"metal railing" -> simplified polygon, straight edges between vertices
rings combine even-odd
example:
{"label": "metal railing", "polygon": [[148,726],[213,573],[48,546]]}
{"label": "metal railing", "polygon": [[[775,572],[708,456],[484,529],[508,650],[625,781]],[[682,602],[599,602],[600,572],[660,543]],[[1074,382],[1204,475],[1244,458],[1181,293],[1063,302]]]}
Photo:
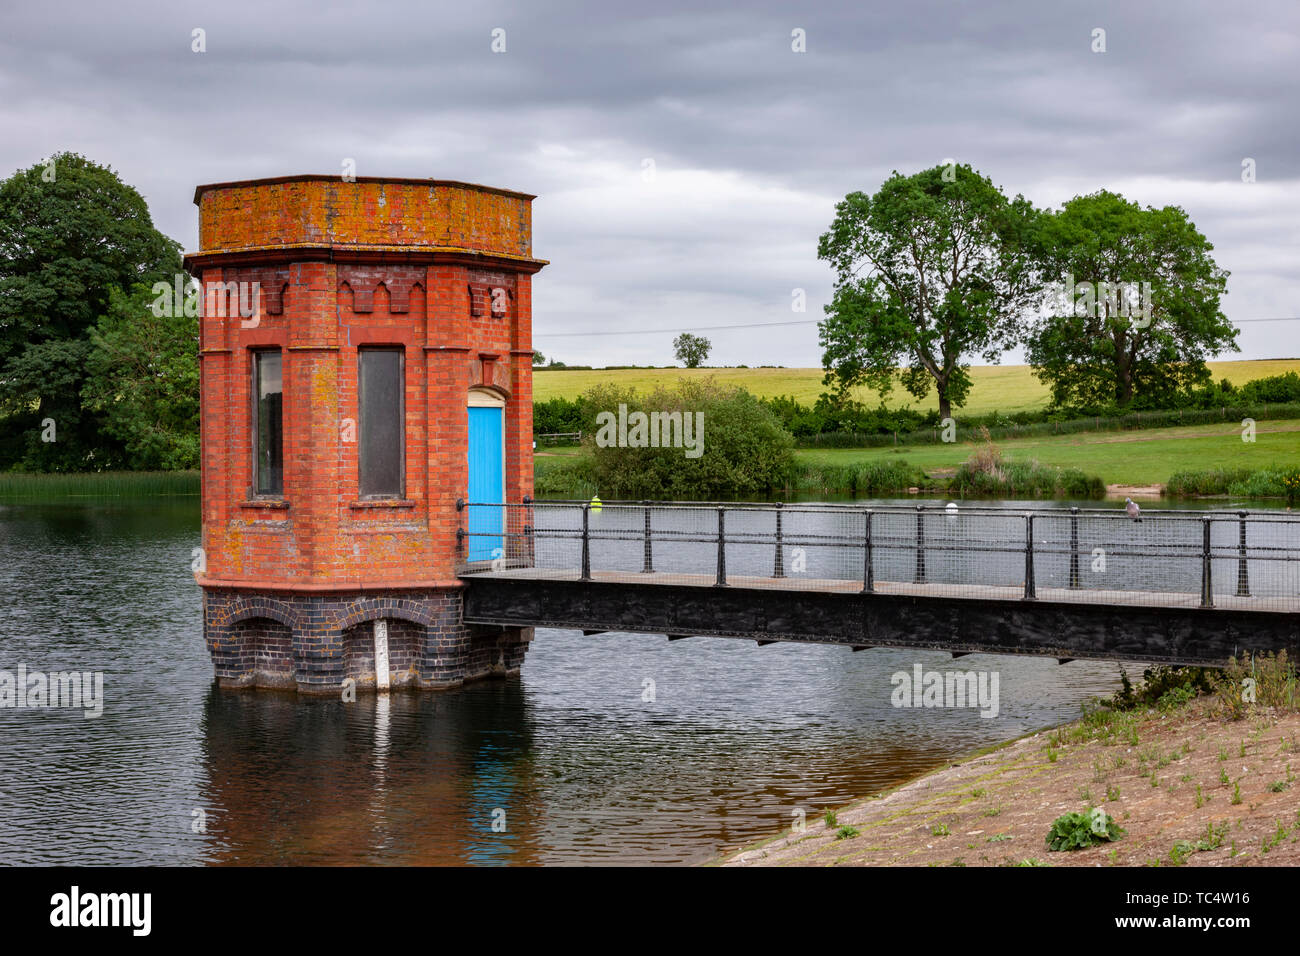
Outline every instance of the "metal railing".
{"label": "metal railing", "polygon": [[525,500],[518,504],[457,503],[462,516],[458,533],[462,573],[506,572],[557,579],[642,581],[722,587],[733,585],[811,590],[907,593],[940,596],[1062,600],[1094,603],[1223,607],[1300,612],[1300,515],[1267,512],[1145,510],[1135,522],[1122,508],[1016,509],[960,505],[877,506]]}

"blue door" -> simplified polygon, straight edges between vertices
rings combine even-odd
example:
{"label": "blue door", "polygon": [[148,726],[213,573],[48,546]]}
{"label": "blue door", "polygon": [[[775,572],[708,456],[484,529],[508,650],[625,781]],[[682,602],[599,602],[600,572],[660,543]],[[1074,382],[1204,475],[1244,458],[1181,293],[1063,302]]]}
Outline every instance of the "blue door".
{"label": "blue door", "polygon": [[[504,454],[503,407],[469,406],[468,411],[468,501],[475,504],[504,504]],[[468,560],[483,561],[504,556],[503,546],[503,508],[471,507],[468,511]]]}

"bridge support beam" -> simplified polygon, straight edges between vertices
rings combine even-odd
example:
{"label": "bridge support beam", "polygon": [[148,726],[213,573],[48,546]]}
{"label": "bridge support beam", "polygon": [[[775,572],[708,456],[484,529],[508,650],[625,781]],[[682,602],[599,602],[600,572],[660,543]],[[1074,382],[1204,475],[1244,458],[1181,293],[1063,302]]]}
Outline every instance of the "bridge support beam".
{"label": "bridge support beam", "polygon": [[540,580],[468,576],[463,621],[470,625],[492,624],[667,634],[673,640],[691,636],[720,636],[753,640],[945,650],[951,652],[1037,655],[1059,659],[1101,659],[1215,666],[1246,650],[1261,652],[1286,650],[1291,657],[1300,654],[1300,614],[1136,605],[1114,606],[1045,600],[975,599],[847,591],[833,592],[733,586],[725,588],[668,584]]}

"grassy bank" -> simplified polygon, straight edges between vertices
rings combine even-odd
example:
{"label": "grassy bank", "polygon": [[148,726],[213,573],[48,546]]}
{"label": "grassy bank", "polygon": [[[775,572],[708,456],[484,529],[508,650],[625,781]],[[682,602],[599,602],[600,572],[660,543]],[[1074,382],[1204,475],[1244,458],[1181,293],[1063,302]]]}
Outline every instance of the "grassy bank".
{"label": "grassy bank", "polygon": [[930,475],[903,460],[888,460],[848,464],[804,465],[798,470],[786,490],[795,493],[845,493],[863,497],[881,497],[905,493],[914,488],[922,492],[947,494],[954,497],[977,498],[1089,499],[1103,497],[1106,489],[1103,482],[1076,469],[1062,469],[1043,465],[1033,461],[1003,462],[987,467],[965,463],[951,475]]}
{"label": "grassy bank", "polygon": [[[538,402],[557,397],[575,399],[595,385],[631,386],[644,393],[659,384],[669,384],[680,378],[706,378],[712,376],[721,384],[740,386],[761,399],[785,395],[811,406],[825,389],[820,368],[776,369],[760,368],[740,369],[699,369],[538,370],[534,372],[534,397]],[[981,415],[995,412],[1012,413],[1040,409],[1048,403],[1048,389],[1035,377],[1028,366],[977,366],[971,369],[973,383],[969,402],[958,410],[958,414]],[[1256,379],[1300,370],[1300,359],[1273,359],[1252,361],[1227,361],[1207,363],[1216,382],[1224,377],[1238,387]],[[921,411],[938,408],[934,396],[918,402],[899,387],[894,390],[889,400],[892,405],[909,405]],[[854,391],[854,398],[874,406],[879,402],[879,394],[865,388]]]}
{"label": "grassy bank", "polygon": [[171,472],[114,472],[35,474],[6,472],[0,474],[0,500],[37,500],[73,498],[196,496],[200,493],[200,473],[196,471],[175,471]]}
{"label": "grassy bank", "polygon": [[[1157,692],[1088,709],[1079,721],[1010,742],[925,775],[890,792],[866,798],[809,823],[804,833],[787,832],[723,859],[727,865],[988,866],[1293,866],[1300,863],[1300,816],[1295,795],[1300,787],[1300,696],[1294,667],[1284,660],[1257,661],[1258,703],[1244,703],[1240,693],[1242,669],[1221,678],[1196,670],[1153,674]],[[1066,814],[1085,814],[1099,807],[1118,828],[1115,838],[1073,850],[1049,850],[1047,837]]]}
{"label": "grassy bank", "polygon": [[1174,497],[1213,496],[1285,498],[1293,502],[1300,494],[1300,463],[1285,467],[1273,467],[1254,470],[1246,469],[1204,469],[1178,472],[1171,476],[1166,486],[1166,494]]}

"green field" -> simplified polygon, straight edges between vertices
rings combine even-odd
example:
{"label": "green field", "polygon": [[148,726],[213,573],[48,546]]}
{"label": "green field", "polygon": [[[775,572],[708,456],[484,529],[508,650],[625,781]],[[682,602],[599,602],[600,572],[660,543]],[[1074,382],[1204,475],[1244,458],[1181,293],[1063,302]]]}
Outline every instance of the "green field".
{"label": "green field", "polygon": [[[538,402],[557,397],[573,399],[597,384],[630,386],[642,391],[683,378],[715,377],[718,383],[741,386],[759,398],[787,395],[810,406],[824,390],[821,369],[810,368],[692,369],[657,369],[569,370],[534,371],[534,397]],[[983,366],[972,368],[973,385],[969,402],[957,412],[977,416],[997,411],[1007,413],[1040,409],[1048,402],[1048,391],[1027,366]],[[1300,358],[1245,361],[1208,362],[1216,381],[1225,377],[1237,387],[1258,378],[1300,370]],[[933,393],[921,403],[899,387],[892,392],[887,403],[895,407],[907,405],[922,411],[938,408]],[[879,402],[878,394],[868,389],[858,389],[854,397],[873,406]]]}
{"label": "green field", "polygon": [[[1191,426],[1116,433],[1090,433],[995,442],[1009,460],[1037,459],[1041,464],[1057,467],[1073,467],[1102,478],[1107,484],[1164,484],[1172,473],[1185,470],[1258,468],[1300,462],[1300,421],[1259,422],[1255,443],[1243,442],[1238,424]],[[892,448],[804,450],[797,451],[799,460],[819,464],[842,464],[899,456],[929,472],[935,469],[956,468],[976,447],[969,443],[904,447],[901,455]]]}
{"label": "green field", "polygon": [[[1187,470],[1263,468],[1278,464],[1300,464],[1300,421],[1259,422],[1254,443],[1242,442],[1240,426],[1234,423],[1154,429],[1126,432],[1084,433],[995,442],[1006,458],[1013,461],[1038,460],[1041,464],[1057,467],[1075,467],[1110,484],[1163,485],[1174,472]],[[976,446],[972,442],[864,449],[797,449],[798,462],[812,465],[843,465],[897,457],[928,472],[955,468],[967,459]],[[536,465],[541,470],[583,451],[576,447],[539,452]]]}

